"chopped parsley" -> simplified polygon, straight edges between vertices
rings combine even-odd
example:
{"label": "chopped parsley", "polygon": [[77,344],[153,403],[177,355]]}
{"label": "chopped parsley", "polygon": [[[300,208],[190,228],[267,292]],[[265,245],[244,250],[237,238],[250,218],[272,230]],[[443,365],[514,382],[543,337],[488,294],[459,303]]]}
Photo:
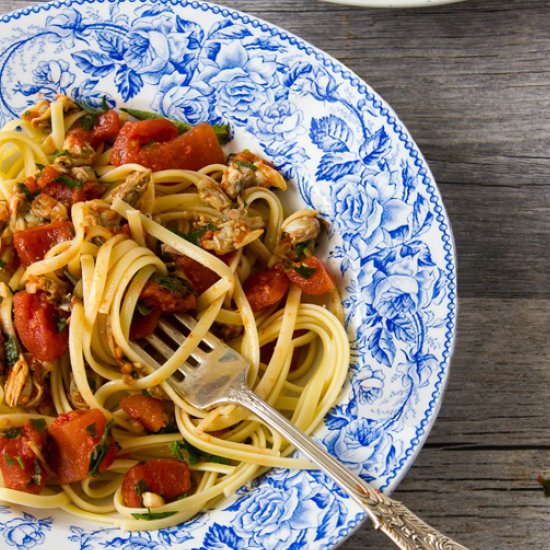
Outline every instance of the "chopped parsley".
{"label": "chopped parsley", "polygon": [[3,260],[0,259],[0,268],[4,268],[7,264],[7,262]]}
{"label": "chopped parsley", "polygon": [[251,163],[239,160],[232,160],[233,163],[249,169],[250,170],[254,172],[258,170],[257,166]]}
{"label": "chopped parsley", "polygon": [[97,428],[95,422],[92,423],[85,427],[85,432],[95,439],[97,436]]}
{"label": "chopped parsley", "polygon": [[22,435],[23,432],[21,427],[15,427],[9,429],[2,434],[5,439],[13,439]]}
{"label": "chopped parsley", "polygon": [[[173,123],[178,128],[179,134],[184,133],[191,129],[193,126],[187,123],[178,120],[172,119],[156,113],[148,111],[128,108],[122,108],[121,110],[127,113],[138,120],[166,119]],[[224,144],[228,142],[230,136],[229,125],[227,124],[222,124],[220,125],[212,125],[212,127],[220,144]]]}
{"label": "chopped parsley", "polygon": [[110,434],[114,422],[111,418],[107,423],[103,434],[98,444],[93,449],[90,455],[90,460],[88,472],[89,476],[96,476],[99,472],[99,468],[111,445],[111,439]]}
{"label": "chopped parsley", "polygon": [[309,242],[304,242],[302,243],[298,243],[295,247],[295,252],[296,256],[298,259],[302,258],[305,254],[306,249],[308,248]]}
{"label": "chopped parsley", "polygon": [[214,231],[218,229],[217,227],[211,224],[207,224],[196,229],[192,229],[187,233],[180,235],[184,238],[196,246],[200,246],[200,239],[210,230]]}
{"label": "chopped parsley", "polygon": [[23,461],[21,456],[19,455],[18,454],[15,458],[16,461],[22,470],[25,470],[25,464]]}
{"label": "chopped parsley", "polygon": [[35,163],[36,166],[38,170],[43,170],[45,167],[46,166],[40,163]]}
{"label": "chopped parsley", "polygon": [[3,456],[5,460],[7,465],[11,466],[15,464],[15,461],[5,452],[3,452]]}
{"label": "chopped parsley", "polygon": [[138,312],[143,316],[149,315],[153,310],[154,309],[150,307],[143,302],[142,301],[138,301],[137,306]]}
{"label": "chopped parsley", "polygon": [[135,519],[151,521],[152,520],[161,519],[172,516],[177,512],[173,511],[167,511],[169,512],[165,512],[133,513],[131,514]]}
{"label": "chopped parsley", "polygon": [[67,319],[62,317],[59,317],[56,321],[56,329],[58,333],[62,332],[64,331],[67,325]]}
{"label": "chopped parsley", "polygon": [[54,158],[56,158],[62,156],[71,156],[70,152],[69,151],[64,149],[60,150],[57,150],[57,149],[53,152]]}
{"label": "chopped parsley", "polygon": [[229,459],[208,453],[202,451],[185,440],[181,440],[179,441],[175,441],[169,444],[169,448],[172,455],[176,459],[184,462],[186,461],[191,465],[195,465],[203,459],[205,461],[228,465],[232,462]]}
{"label": "chopped parsley", "polygon": [[81,118],[80,123],[81,128],[82,128],[89,131],[93,130],[97,121],[97,114],[88,113],[83,117]]}
{"label": "chopped parsley", "polygon": [[17,186],[18,191],[21,192],[25,195],[25,199],[28,201],[32,201],[34,197],[34,195],[26,185],[22,183],[18,183]]}
{"label": "chopped parsley", "polygon": [[61,175],[54,179],[55,182],[60,183],[67,186],[71,188],[80,188],[84,185],[81,181],[74,179],[64,175]]}
{"label": "chopped parsley", "polygon": [[148,488],[146,484],[144,479],[139,479],[134,485],[134,489],[137,495],[141,498],[142,494],[148,490]]}
{"label": "chopped parsley", "polygon": [[40,432],[44,431],[46,429],[47,425],[46,420],[43,418],[34,418],[30,420],[30,421],[34,428]]}
{"label": "chopped parsley", "polygon": [[14,336],[10,335],[6,340],[5,344],[6,360],[9,366],[14,364],[18,361],[19,357],[19,352],[16,340]]}
{"label": "chopped parsley", "polygon": [[305,265],[294,266],[293,268],[300,276],[306,279],[309,279],[317,270],[317,269],[313,267],[309,267]]}
{"label": "chopped parsley", "polygon": [[163,276],[158,275],[153,277],[153,280],[159,284],[163,288],[172,292],[179,292],[185,295],[192,293],[192,289],[188,283],[182,279],[177,277]]}

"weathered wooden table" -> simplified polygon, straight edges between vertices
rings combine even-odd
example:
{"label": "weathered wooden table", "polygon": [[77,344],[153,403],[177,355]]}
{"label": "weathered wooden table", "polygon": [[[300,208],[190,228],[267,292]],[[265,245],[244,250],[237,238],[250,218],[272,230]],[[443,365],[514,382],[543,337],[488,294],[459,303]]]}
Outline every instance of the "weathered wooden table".
{"label": "weathered wooden table", "polygon": [[[473,549],[550,549],[550,499],[546,501],[536,479],[537,473],[550,474],[550,431],[548,420],[550,389],[550,252],[550,2],[543,0],[477,0],[426,9],[386,10],[347,7],[314,0],[225,0],[225,4],[278,24],[339,59],[374,87],[395,109],[414,136],[432,168],[451,219],[457,244],[460,305],[457,340],[448,387],[439,417],[426,445],[394,495],[437,527]],[[366,524],[341,547],[346,550],[393,548],[382,536]],[[0,0],[0,13],[26,6],[29,0]]]}

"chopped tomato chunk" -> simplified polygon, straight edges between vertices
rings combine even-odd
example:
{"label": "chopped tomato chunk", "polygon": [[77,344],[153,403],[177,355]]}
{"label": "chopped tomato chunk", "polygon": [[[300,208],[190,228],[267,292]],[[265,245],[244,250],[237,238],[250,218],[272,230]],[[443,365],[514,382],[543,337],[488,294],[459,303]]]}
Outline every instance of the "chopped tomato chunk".
{"label": "chopped tomato chunk", "polygon": [[121,127],[119,116],[117,112],[111,109],[99,115],[92,131],[91,144],[95,149],[104,142],[114,140],[117,136]]}
{"label": "chopped tomato chunk", "polygon": [[255,312],[259,311],[275,304],[281,300],[285,295],[289,286],[289,282],[287,277],[277,269],[270,269],[265,271],[254,273],[247,279],[244,285],[244,291],[252,309]]}
{"label": "chopped tomato chunk", "polygon": [[330,292],[336,288],[332,279],[321,260],[313,256],[302,261],[298,266],[285,269],[286,276],[294,283],[300,287],[305,294],[314,295],[320,295]]}
{"label": "chopped tomato chunk", "polygon": [[37,190],[37,182],[35,178],[36,177],[30,176],[24,179],[23,183],[32,194],[34,194]]}
{"label": "chopped tomato chunk", "polygon": [[50,165],[44,167],[38,178],[36,182],[38,187],[41,189],[45,188],[47,185],[53,182],[60,176],[61,176],[61,172],[52,166]]}
{"label": "chopped tomato chunk", "polygon": [[155,171],[175,168],[197,170],[210,164],[224,162],[225,156],[212,127],[206,123],[202,123],[177,137],[177,127],[169,121],[164,119],[154,119],[143,121],[126,123],[122,128],[116,140],[111,153],[111,162],[116,165],[132,163],[138,163]]}
{"label": "chopped tomato chunk", "polygon": [[39,291],[35,295],[23,290],[15,294],[13,298],[13,312],[15,329],[24,347],[37,359],[43,361],[48,361],[58,358],[68,350],[68,326],[58,330],[58,322],[60,318],[60,314],[56,307],[46,299],[45,293]]}
{"label": "chopped tomato chunk", "polygon": [[26,266],[43,259],[46,253],[52,246],[65,241],[71,240],[73,237],[72,223],[67,221],[60,221],[29,228],[18,232],[13,233],[13,241],[15,249],[22,264]]}
{"label": "chopped tomato chunk", "polygon": [[166,502],[173,501],[187,492],[191,487],[191,480],[189,468],[186,463],[173,458],[160,458],[149,460],[134,466],[127,471],[124,477],[121,488],[123,501],[126,506],[136,508],[142,506],[141,494],[146,491],[161,495]]}
{"label": "chopped tomato chunk", "polygon": [[125,128],[129,139],[137,141],[140,145],[144,145],[153,141],[158,142],[164,142],[172,140],[178,135],[178,130],[176,125],[167,119],[158,118],[160,119],[155,119],[126,123]]}
{"label": "chopped tomato chunk", "polygon": [[213,271],[198,262],[187,256],[175,256],[175,260],[177,264],[183,271],[193,286],[195,292],[199,295],[201,294],[221,278],[220,276]]}
{"label": "chopped tomato chunk", "polygon": [[59,483],[64,484],[76,482],[105,471],[114,461],[117,449],[116,444],[110,433],[106,418],[99,409],[80,409],[67,413],[61,414],[51,425],[48,430],[50,438],[50,466],[57,476]]}
{"label": "chopped tomato chunk", "polygon": [[43,188],[42,192],[54,198],[60,202],[70,211],[72,205],[78,202],[91,200],[100,197],[105,190],[104,186],[102,184],[95,182],[86,182],[81,187],[73,188],[60,182],[54,181]]}
{"label": "chopped tomato chunk", "polygon": [[0,435],[0,465],[5,487],[33,494],[38,494],[44,486],[47,480],[47,473],[36,452],[43,455],[46,442],[45,422],[44,428],[39,429],[35,426],[38,422],[27,421],[21,428],[13,428]]}
{"label": "chopped tomato chunk", "polygon": [[143,289],[139,299],[152,308],[157,308],[166,313],[171,313],[181,311],[187,311],[196,307],[196,296],[188,289],[184,285],[183,280],[173,277],[157,277],[149,280]]}
{"label": "chopped tomato chunk", "polygon": [[130,340],[138,340],[151,335],[157,327],[158,321],[162,313],[162,309],[156,308],[149,313],[143,316],[139,311],[135,311],[130,328]]}
{"label": "chopped tomato chunk", "polygon": [[149,432],[157,432],[166,424],[164,414],[162,400],[150,396],[142,395],[131,395],[123,398],[120,402],[121,408],[127,413],[129,417],[137,421]]}

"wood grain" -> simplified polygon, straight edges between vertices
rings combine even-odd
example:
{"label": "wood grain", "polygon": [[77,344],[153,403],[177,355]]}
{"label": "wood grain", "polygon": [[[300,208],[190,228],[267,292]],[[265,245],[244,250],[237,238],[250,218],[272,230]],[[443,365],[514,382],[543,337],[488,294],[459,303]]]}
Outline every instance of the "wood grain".
{"label": "wood grain", "polygon": [[[413,10],[381,10],[349,7],[312,0],[224,0],[225,4],[260,17],[285,28],[337,58],[364,79],[391,104],[415,138],[434,172],[453,226],[457,246],[460,306],[456,347],[444,403],[428,442],[394,495],[433,524],[472,549],[549,549],[550,499],[545,500],[535,477],[540,472],[550,475],[550,443],[548,417],[550,390],[550,340],[547,336],[550,323],[550,148],[550,2],[535,0],[470,0],[457,4]],[[343,550],[389,550],[393,546],[366,524],[341,546]],[[0,13],[29,5],[26,0],[0,0]]]}

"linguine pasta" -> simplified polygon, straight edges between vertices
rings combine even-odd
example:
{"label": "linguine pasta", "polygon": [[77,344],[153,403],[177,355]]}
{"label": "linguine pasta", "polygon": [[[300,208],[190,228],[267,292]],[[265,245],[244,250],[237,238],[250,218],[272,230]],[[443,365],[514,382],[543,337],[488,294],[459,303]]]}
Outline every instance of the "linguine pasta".
{"label": "linguine pasta", "polygon": [[[310,468],[306,459],[291,457],[293,449],[279,435],[241,407],[224,405],[208,411],[195,409],[171,388],[170,379],[208,331],[215,332],[250,362],[249,383],[254,391],[306,433],[313,432],[336,401],[347,375],[349,348],[336,289],[325,294],[324,306],[306,296],[296,278],[308,279],[316,269],[301,261],[312,256],[319,225],[315,212],[303,210],[286,217],[279,196],[287,184],[270,164],[246,151],[244,160],[205,165],[196,170],[181,168],[152,169],[135,162],[112,165],[112,139],[99,143],[90,151],[73,139],[72,130],[83,127],[90,112],[63,96],[50,104],[44,101],[0,131],[1,258],[0,281],[0,320],[7,354],[3,365],[0,431],[23,426],[29,419],[42,420],[50,427],[58,416],[76,410],[96,409],[104,415],[116,445],[116,456],[106,469],[75,482],[60,484],[48,461],[48,447],[34,448],[35,462],[49,481],[37,494],[2,486],[0,500],[34,508],[59,508],[81,517],[126,529],[154,529],[177,524],[231,496],[237,489],[270,468]],[[197,326],[167,361],[154,353],[154,336],[132,339],[136,317],[149,318],[152,303],[143,300],[151,280],[191,292],[193,304],[188,310],[198,321]],[[67,350],[52,359],[37,359],[25,346],[14,322],[14,296],[21,292],[43,296],[60,311],[61,333],[68,332]],[[154,458],[175,457],[189,466],[192,488],[175,499],[147,497],[138,508],[126,505],[121,484],[129,469]],[[19,232],[50,223],[70,223],[71,237],[54,242],[41,258],[24,265],[13,246]],[[290,284],[282,299],[256,309],[247,286],[256,272],[288,273]],[[165,421],[161,430],[148,430],[120,406],[123,397],[145,395],[162,402]],[[52,181],[84,195],[63,208],[63,200],[40,185],[48,165],[62,172]],[[183,256],[218,276],[198,293],[179,263]],[[25,197],[34,181],[39,188]],[[160,288],[162,297],[174,289]],[[235,181],[243,188],[230,188]]]}

